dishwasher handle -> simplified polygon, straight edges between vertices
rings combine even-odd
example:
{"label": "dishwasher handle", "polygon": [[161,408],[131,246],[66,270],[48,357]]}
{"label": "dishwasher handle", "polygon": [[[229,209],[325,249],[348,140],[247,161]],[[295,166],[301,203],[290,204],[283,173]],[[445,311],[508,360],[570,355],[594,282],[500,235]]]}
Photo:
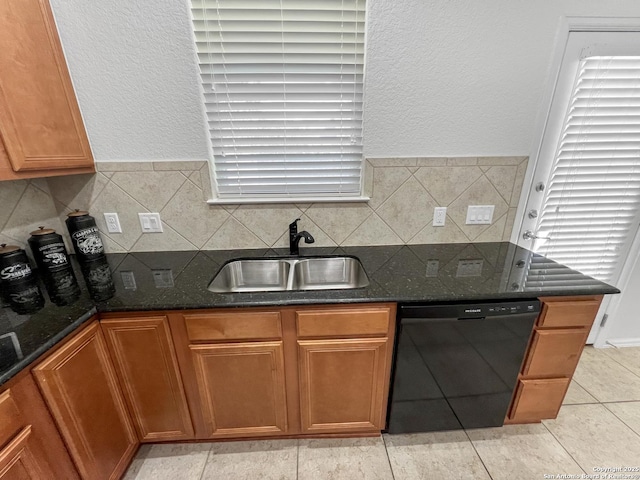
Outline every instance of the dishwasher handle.
{"label": "dishwasher handle", "polygon": [[445,322],[472,321],[476,320],[477,321],[486,319],[486,317],[465,317],[455,318],[457,317],[439,318],[432,317],[428,318],[401,318],[402,323],[406,325],[427,323],[436,322],[441,323]]}

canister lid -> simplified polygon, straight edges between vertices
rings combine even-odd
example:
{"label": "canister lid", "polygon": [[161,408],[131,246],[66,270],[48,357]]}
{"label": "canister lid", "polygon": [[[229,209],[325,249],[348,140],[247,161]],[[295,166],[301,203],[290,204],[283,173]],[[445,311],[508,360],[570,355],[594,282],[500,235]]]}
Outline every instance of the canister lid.
{"label": "canister lid", "polygon": [[75,209],[74,212],[71,212],[66,215],[69,217],[77,217],[82,216],[89,215],[89,212],[87,211],[82,211],[78,209]]}
{"label": "canister lid", "polygon": [[2,255],[14,252],[20,250],[19,246],[3,244],[0,244],[0,255]]}
{"label": "canister lid", "polygon": [[48,228],[43,227],[45,226],[39,226],[39,230],[36,230],[30,233],[30,235],[35,236],[47,235],[48,234],[55,233],[55,230]]}

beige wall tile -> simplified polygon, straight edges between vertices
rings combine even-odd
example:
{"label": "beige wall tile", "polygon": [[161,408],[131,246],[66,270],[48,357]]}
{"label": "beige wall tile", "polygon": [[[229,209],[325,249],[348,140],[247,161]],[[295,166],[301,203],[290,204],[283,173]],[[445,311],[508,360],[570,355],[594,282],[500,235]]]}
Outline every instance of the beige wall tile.
{"label": "beige wall tile", "polygon": [[281,237],[284,232],[288,232],[288,225],[297,218],[301,218],[302,212],[294,205],[242,205],[231,214],[247,228],[251,231],[270,247]]}
{"label": "beige wall tile", "polygon": [[151,162],[99,162],[99,161],[95,163],[96,171],[101,172],[113,172],[136,171],[149,171],[153,170],[153,163]]}
{"label": "beige wall tile", "polygon": [[447,158],[447,166],[470,166],[477,165],[477,157],[453,157],[451,158]]}
{"label": "beige wall tile", "polygon": [[431,197],[420,183],[412,176],[376,210],[379,215],[395,232],[404,242],[408,242],[412,238],[429,223],[432,221],[433,213],[433,209],[437,204]]}
{"label": "beige wall tile", "polygon": [[335,242],[339,245],[359,226],[372,214],[372,209],[367,205],[363,203],[318,203],[313,205],[306,211],[306,215],[317,225]]}
{"label": "beige wall tile", "polygon": [[[314,244],[305,244],[303,239],[299,244],[301,250],[307,247],[331,247],[337,245],[328,235],[305,214],[302,214],[298,223],[298,231],[308,231],[314,238]],[[289,240],[289,233],[287,227],[287,231],[283,232],[282,236],[271,247],[288,249],[290,245]]]}
{"label": "beige wall tile", "polygon": [[202,201],[202,192],[192,182],[186,181],[160,213],[162,220],[173,228],[198,248],[202,248],[229,216],[229,212],[218,206],[210,206]]}
{"label": "beige wall tile", "polygon": [[[200,171],[196,171],[192,172],[188,175],[188,179],[201,190],[202,190],[203,187],[202,182],[202,175]],[[182,172],[186,174],[188,172]]]}
{"label": "beige wall tile", "polygon": [[208,241],[203,248],[205,250],[243,249],[270,247],[267,244],[250,231],[241,223],[232,216],[230,216]]}
{"label": "beige wall tile", "polygon": [[153,162],[153,169],[157,171],[190,171],[199,170],[209,162],[206,161],[169,161],[165,162]]}
{"label": "beige wall tile", "polygon": [[142,233],[136,243],[131,247],[130,251],[137,251],[141,252],[152,251],[163,251],[170,250],[181,251],[198,249],[195,245],[189,241],[164,222],[162,222],[163,226],[163,233]]}
{"label": "beige wall tile", "polygon": [[518,167],[516,166],[494,166],[485,172],[486,176],[503,198],[508,205],[510,202]]}
{"label": "beige wall tile", "polygon": [[504,156],[499,157],[477,157],[478,165],[519,165],[529,157],[515,156],[510,157]]}
{"label": "beige wall tile", "polygon": [[496,220],[494,218],[494,223],[488,228],[481,233],[476,237],[472,239],[475,242],[498,242],[502,241],[504,231],[507,217],[507,214],[506,214]]}
{"label": "beige wall tile", "polygon": [[375,210],[387,200],[411,175],[407,167],[377,167],[373,173],[373,181],[371,198],[368,205]]}
{"label": "beige wall tile", "polygon": [[528,160],[526,157],[518,166],[516,176],[514,180],[514,187],[512,193],[510,203],[509,201],[511,207],[518,207],[519,202],[523,186],[524,179],[527,171],[528,165]]}
{"label": "beige wall tile", "polygon": [[440,206],[447,206],[452,202],[478,179],[482,176],[481,170],[476,167],[473,166],[469,167],[422,167],[414,174],[415,176],[438,204]]}
{"label": "beige wall tile", "polygon": [[446,166],[447,164],[447,158],[443,157],[420,157],[416,159],[416,166],[421,167],[425,167]]}
{"label": "beige wall tile", "polygon": [[410,158],[368,158],[367,160],[375,167],[408,167],[417,165],[417,159],[412,157]]}
{"label": "beige wall tile", "polygon": [[48,179],[49,188],[54,199],[55,199],[71,209],[88,210],[91,205],[102,191],[108,182],[107,177],[100,173],[95,174],[63,176],[59,177],[52,177]]}
{"label": "beige wall tile", "polygon": [[[134,199],[150,211],[155,212],[160,211],[175,194],[178,189],[186,182],[186,178],[180,171],[173,171],[161,172],[154,171],[150,172],[119,172],[114,174],[111,181],[117,185]],[[202,201],[199,196],[198,201]]]}
{"label": "beige wall tile", "polygon": [[508,211],[508,205],[486,177],[482,176],[471,186],[460,195],[448,208],[448,214],[469,239],[476,238],[491,226],[485,225],[466,225],[467,207],[473,205],[495,205],[493,219],[499,219]]}
{"label": "beige wall tile", "polygon": [[28,186],[28,182],[25,180],[17,180],[13,181],[3,181],[0,185],[0,231],[1,231],[11,215],[11,214]]}
{"label": "beige wall tile", "polygon": [[344,240],[343,245],[358,245],[362,246],[373,245],[386,245],[403,244],[402,239],[375,213],[370,216],[348,237]]}
{"label": "beige wall tile", "polygon": [[363,177],[363,185],[362,192],[364,196],[371,196],[373,191],[373,182],[374,168],[369,161],[363,161],[363,169],[362,173]]}
{"label": "beige wall tile", "polygon": [[469,240],[448,215],[444,227],[433,227],[431,222],[427,225],[408,242],[412,244],[451,243],[467,243]]}

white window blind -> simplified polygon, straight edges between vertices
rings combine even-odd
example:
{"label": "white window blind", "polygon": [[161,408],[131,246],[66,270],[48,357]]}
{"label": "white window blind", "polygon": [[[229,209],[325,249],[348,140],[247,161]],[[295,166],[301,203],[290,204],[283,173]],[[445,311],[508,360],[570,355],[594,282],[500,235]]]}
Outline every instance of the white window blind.
{"label": "white window blind", "polygon": [[219,198],[329,197],[352,197],[361,195],[363,78],[365,23],[365,0],[192,0],[192,14],[207,116],[214,157],[214,172]]}
{"label": "white window blind", "polygon": [[580,62],[567,114],[539,219],[537,235],[542,238],[536,241],[534,250],[565,265],[604,281],[615,280],[623,252],[633,238],[638,227],[638,215],[640,204],[640,57],[622,57],[598,56],[584,59]]}

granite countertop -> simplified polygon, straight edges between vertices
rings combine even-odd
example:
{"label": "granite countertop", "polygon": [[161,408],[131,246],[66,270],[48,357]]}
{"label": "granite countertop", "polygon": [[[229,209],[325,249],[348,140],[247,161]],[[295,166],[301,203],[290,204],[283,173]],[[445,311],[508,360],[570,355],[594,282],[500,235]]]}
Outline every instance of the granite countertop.
{"label": "granite countertop", "polygon": [[72,259],[82,293],[70,305],[57,306],[47,297],[45,284],[40,286],[47,301],[42,309],[29,315],[18,315],[4,302],[0,309],[0,386],[98,312],[111,312],[259,306],[299,305],[325,303],[383,302],[418,303],[477,301],[525,298],[556,295],[585,295],[619,293],[617,289],[510,243],[498,243],[410,245],[403,246],[302,248],[302,255],[354,255],[360,259],[370,280],[369,287],[351,290],[299,291],[220,294],[210,292],[206,287],[224,263],[234,258],[284,256],[287,251],[270,249],[252,250],[215,251],[149,252],[107,255],[109,270],[84,273]]}

